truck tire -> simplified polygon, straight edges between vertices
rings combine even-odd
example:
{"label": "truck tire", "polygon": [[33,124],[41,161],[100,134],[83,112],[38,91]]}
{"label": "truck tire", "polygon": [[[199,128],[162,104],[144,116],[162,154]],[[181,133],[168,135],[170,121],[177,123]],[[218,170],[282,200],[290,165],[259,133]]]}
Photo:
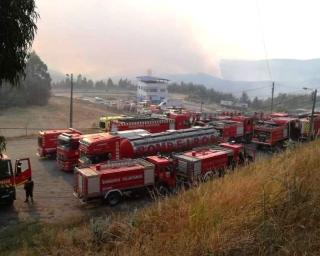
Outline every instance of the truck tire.
{"label": "truck tire", "polygon": [[121,194],[119,192],[115,191],[116,192],[111,192],[106,198],[107,203],[111,206],[114,206],[118,204],[118,202],[119,204],[122,198]]}
{"label": "truck tire", "polygon": [[212,171],[207,172],[202,178],[203,182],[207,182],[213,179],[214,175]]}
{"label": "truck tire", "polygon": [[161,185],[159,189],[160,195],[164,196],[168,196],[170,194],[170,190],[166,187],[168,186]]}
{"label": "truck tire", "polygon": [[252,134],[247,134],[245,137],[245,142],[246,144],[250,144],[252,140]]}
{"label": "truck tire", "polygon": [[8,199],[7,206],[12,206],[14,203],[14,199],[13,198],[9,200]]}

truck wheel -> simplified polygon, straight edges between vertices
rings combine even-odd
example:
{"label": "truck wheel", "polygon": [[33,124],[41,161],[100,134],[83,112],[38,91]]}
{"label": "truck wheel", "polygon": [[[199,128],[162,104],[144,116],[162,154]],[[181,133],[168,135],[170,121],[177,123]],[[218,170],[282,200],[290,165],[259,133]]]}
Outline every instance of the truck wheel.
{"label": "truck wheel", "polygon": [[225,173],[225,172],[224,168],[220,168],[218,171],[219,178],[222,177],[224,177]]}
{"label": "truck wheel", "polygon": [[207,181],[212,180],[214,175],[212,171],[210,171],[206,173],[203,178],[203,182],[209,182]]}
{"label": "truck wheel", "polygon": [[159,196],[163,196],[164,197],[169,195],[169,189],[164,185],[160,185],[157,187],[157,191],[159,195]]}
{"label": "truck wheel", "polygon": [[10,207],[11,206],[14,204],[14,199],[12,198],[10,199],[6,202],[6,205]]}
{"label": "truck wheel", "polygon": [[246,144],[250,144],[252,140],[252,134],[247,134],[245,137],[245,142]]}
{"label": "truck wheel", "polygon": [[120,202],[122,197],[120,193],[118,192],[112,192],[109,194],[108,195],[106,199],[107,203],[111,206],[115,206],[116,205]]}

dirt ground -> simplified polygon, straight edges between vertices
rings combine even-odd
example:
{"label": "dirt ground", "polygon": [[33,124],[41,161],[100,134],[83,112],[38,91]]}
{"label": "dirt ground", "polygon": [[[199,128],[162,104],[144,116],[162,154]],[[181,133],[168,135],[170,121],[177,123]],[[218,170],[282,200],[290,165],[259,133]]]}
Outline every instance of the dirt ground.
{"label": "dirt ground", "polygon": [[[1,129],[2,128],[28,128],[28,134],[36,133],[41,129],[67,128],[69,124],[69,102],[68,98],[59,96],[52,96],[47,106],[35,106],[23,108],[8,108],[10,109],[0,111],[0,132],[3,135],[7,137],[26,135],[26,130],[24,129],[17,130],[5,129]],[[99,105],[91,102],[75,99],[73,109],[74,109],[73,122],[73,127],[81,130],[94,127],[97,127],[100,117],[104,115],[112,115],[117,113],[108,109],[103,105]]]}
{"label": "dirt ground", "polygon": [[122,212],[130,212],[145,205],[150,202],[150,198],[130,199],[126,200],[117,206],[112,208],[100,201],[101,200],[87,204],[82,204],[73,194],[73,174],[60,171],[57,167],[55,160],[39,159],[36,154],[37,142],[36,138],[21,138],[19,139],[11,139],[8,143],[6,153],[10,156],[12,160],[25,157],[30,157],[32,168],[34,184],[34,204],[29,203],[24,203],[25,195],[23,187],[17,187],[17,199],[12,207],[7,207],[1,206],[0,211],[0,227],[24,221],[35,221],[39,220],[43,222],[53,222],[64,219],[65,217],[90,216],[102,213]]}
{"label": "dirt ground", "polygon": [[[0,110],[0,134],[9,137],[23,136],[37,133],[40,129],[50,129],[67,128],[69,125],[69,92],[65,90],[51,92],[55,95],[51,97],[47,106],[32,106],[24,108],[18,107],[11,108],[4,110]],[[74,111],[73,118],[73,127],[80,130],[86,130],[93,127],[98,127],[99,117],[106,115],[114,115],[123,114],[116,110],[112,110],[105,105],[96,103],[94,97],[98,96],[105,99],[120,100],[131,100],[135,99],[133,91],[97,92],[76,91],[74,94],[74,103],[73,107]],[[200,110],[200,104],[191,102],[185,100],[185,95],[179,94],[172,94],[169,96],[173,99],[177,99],[181,100],[186,108],[198,111]],[[210,104],[212,105],[204,105],[202,110],[210,112],[218,109],[218,106]],[[19,129],[8,129],[10,128],[21,128]]]}

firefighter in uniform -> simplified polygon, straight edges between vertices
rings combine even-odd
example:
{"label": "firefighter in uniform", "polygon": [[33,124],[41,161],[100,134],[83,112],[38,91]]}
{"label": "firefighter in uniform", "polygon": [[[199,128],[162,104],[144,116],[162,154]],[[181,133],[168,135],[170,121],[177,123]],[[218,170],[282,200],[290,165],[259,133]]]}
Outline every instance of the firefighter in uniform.
{"label": "firefighter in uniform", "polygon": [[29,202],[29,196],[31,199],[32,204],[33,202],[33,191],[34,183],[31,178],[31,176],[26,183],[24,185],[24,189],[26,193],[26,200],[23,202]]}

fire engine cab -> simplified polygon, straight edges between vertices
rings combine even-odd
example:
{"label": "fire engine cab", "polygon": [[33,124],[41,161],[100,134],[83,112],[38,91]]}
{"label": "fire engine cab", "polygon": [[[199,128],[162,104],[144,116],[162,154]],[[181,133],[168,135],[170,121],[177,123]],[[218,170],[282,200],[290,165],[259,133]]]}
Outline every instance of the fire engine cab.
{"label": "fire engine cab", "polygon": [[57,151],[57,144],[58,136],[63,133],[69,133],[67,134],[75,133],[80,134],[82,133],[76,130],[77,129],[70,128],[69,129],[55,130],[47,130],[39,131],[38,140],[38,147],[37,154],[41,157],[55,156]]}
{"label": "fire engine cab", "polygon": [[20,159],[16,160],[15,165],[13,170],[11,159],[8,156],[0,154],[0,203],[9,204],[9,205],[13,204],[13,203],[16,198],[16,186],[21,185],[27,181],[31,176],[31,166],[29,158]]}

